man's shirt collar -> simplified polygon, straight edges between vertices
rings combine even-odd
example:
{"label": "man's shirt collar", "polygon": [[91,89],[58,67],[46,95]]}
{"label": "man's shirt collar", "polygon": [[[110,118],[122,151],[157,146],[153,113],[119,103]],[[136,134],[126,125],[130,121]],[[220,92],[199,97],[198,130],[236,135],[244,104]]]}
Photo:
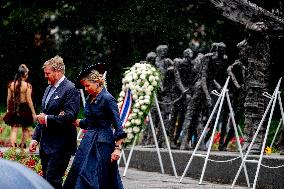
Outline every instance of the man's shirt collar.
{"label": "man's shirt collar", "polygon": [[53,87],[57,88],[60,84],[65,78],[64,74],[55,84]]}

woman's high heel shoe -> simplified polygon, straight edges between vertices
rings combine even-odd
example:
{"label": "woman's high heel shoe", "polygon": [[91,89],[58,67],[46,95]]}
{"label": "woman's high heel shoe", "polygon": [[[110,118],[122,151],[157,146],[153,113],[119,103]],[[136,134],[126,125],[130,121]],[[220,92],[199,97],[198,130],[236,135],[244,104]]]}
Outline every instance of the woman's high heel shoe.
{"label": "woman's high heel shoe", "polygon": [[11,144],[13,143],[8,143],[8,147],[17,148],[18,147],[17,143]]}
{"label": "woman's high heel shoe", "polygon": [[22,149],[26,149],[27,148],[26,143],[22,143],[18,146]]}

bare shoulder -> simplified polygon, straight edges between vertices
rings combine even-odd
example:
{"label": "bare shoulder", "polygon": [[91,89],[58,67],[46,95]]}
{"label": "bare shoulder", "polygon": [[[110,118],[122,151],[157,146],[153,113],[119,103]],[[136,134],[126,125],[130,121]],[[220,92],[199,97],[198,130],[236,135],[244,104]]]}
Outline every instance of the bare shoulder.
{"label": "bare shoulder", "polygon": [[31,84],[29,82],[23,81],[22,80],[21,87],[21,91],[26,91],[27,89],[31,89]]}
{"label": "bare shoulder", "polygon": [[14,90],[14,81],[12,81],[8,83],[8,87],[10,90]]}

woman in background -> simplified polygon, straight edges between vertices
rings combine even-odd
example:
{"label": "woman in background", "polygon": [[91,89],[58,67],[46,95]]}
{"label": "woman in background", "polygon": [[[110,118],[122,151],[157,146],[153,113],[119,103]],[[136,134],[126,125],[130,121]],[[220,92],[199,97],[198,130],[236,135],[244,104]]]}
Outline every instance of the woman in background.
{"label": "woman in background", "polygon": [[21,64],[18,69],[18,71],[15,76],[13,81],[8,84],[7,107],[7,111],[10,115],[7,121],[4,119],[7,124],[11,126],[10,143],[13,148],[18,146],[16,142],[18,130],[20,126],[22,129],[22,138],[19,147],[26,148],[26,141],[29,135],[29,131],[28,127],[32,125],[36,119],[36,115],[32,99],[32,85],[28,82],[27,82],[29,70],[25,64]]}

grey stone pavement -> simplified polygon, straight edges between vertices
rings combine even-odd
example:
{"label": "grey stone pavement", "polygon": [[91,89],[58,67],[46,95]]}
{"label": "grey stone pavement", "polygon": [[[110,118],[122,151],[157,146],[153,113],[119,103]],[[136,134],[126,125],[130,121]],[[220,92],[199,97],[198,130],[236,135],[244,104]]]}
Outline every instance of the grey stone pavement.
{"label": "grey stone pavement", "polygon": [[[128,168],[127,172],[125,177],[121,176],[123,175],[124,167],[120,167],[119,169],[123,184],[125,189],[216,189],[229,189],[232,185],[214,183],[203,181],[201,185],[199,185],[199,180],[194,179],[187,177],[183,178],[181,183],[179,182],[180,178],[180,176],[177,178],[174,176],[166,174],[162,174],[157,172],[148,172],[139,170],[132,168]],[[248,187],[235,186],[234,189],[245,189]]]}
{"label": "grey stone pavement", "polygon": [[[119,169],[122,181],[125,189],[230,189],[231,185],[226,184],[214,183],[206,181],[203,181],[201,185],[199,185],[199,180],[194,179],[189,177],[184,177],[181,183],[179,182],[180,178],[180,174],[177,179],[176,177],[168,174],[163,174],[159,172],[151,172],[143,171],[133,168],[128,168],[127,172],[125,177],[122,176],[124,171],[124,167],[119,167]],[[237,186],[235,186],[234,189],[247,189],[247,187]],[[8,148],[1,148],[0,146],[0,151],[4,151]],[[37,151],[33,154],[38,154],[38,148]],[[28,152],[27,148],[26,151]]]}

